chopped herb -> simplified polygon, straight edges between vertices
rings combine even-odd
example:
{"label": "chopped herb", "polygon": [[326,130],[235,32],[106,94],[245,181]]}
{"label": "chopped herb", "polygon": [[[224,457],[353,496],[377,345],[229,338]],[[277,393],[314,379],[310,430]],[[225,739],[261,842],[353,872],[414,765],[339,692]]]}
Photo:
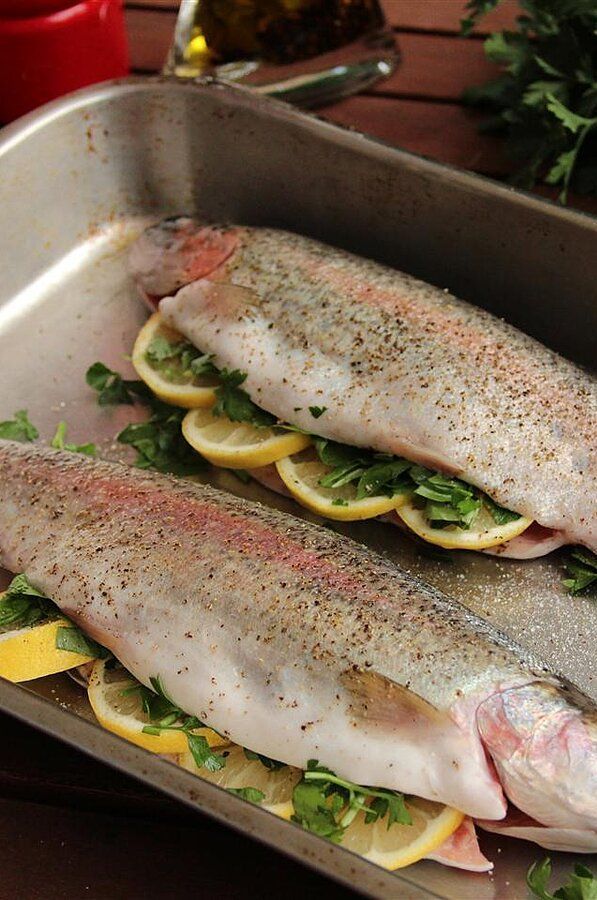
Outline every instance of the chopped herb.
{"label": "chopped herb", "polygon": [[147,421],[128,425],[117,435],[117,440],[121,443],[133,446],[137,452],[136,466],[145,469],[152,468],[160,472],[178,475],[191,475],[204,470],[206,463],[202,456],[194,450],[184,438],[181,431],[181,423],[188,410],[166,404],[154,397],[149,405],[153,413]]}
{"label": "chopped herb", "polygon": [[411,493],[420,498],[426,517],[433,527],[440,528],[452,525],[465,529],[469,529],[484,504],[498,525],[517,519],[519,515],[503,508],[475,488],[458,479],[448,477],[402,458],[380,453],[376,453],[315,437],[314,444],[320,461],[332,469],[318,480],[321,486],[332,489],[356,482],[356,500],[374,496],[394,496],[401,493]]}
{"label": "chopped herb", "polygon": [[338,777],[330,770],[318,764],[317,760],[309,760],[301,781],[294,787],[293,798],[294,814],[292,818],[305,828],[336,843],[340,843],[346,829],[361,810],[365,813],[365,823],[369,824],[387,816],[387,828],[396,823],[409,825],[413,822],[405,805],[403,794],[390,790],[364,787]]}
{"label": "chopped herb", "polygon": [[65,421],[59,422],[54,436],[51,442],[51,446],[57,449],[80,453],[91,456],[95,456],[97,452],[96,444],[92,443],[82,444],[78,445],[66,442],[67,425]]}
{"label": "chopped herb", "polygon": [[580,864],[575,864],[573,873],[568,876],[568,882],[552,893],[548,889],[548,884],[551,877],[552,868],[550,859],[546,858],[541,862],[532,864],[527,873],[526,880],[527,885],[533,896],[542,900],[597,900],[597,880],[590,869]]}
{"label": "chopped herb", "polygon": [[240,797],[245,800],[257,804],[262,803],[265,798],[265,794],[260,790],[253,787],[243,787],[241,788],[227,788],[228,792]]}
{"label": "chopped herb", "polygon": [[147,401],[152,395],[148,388],[141,380],[126,380],[118,373],[110,369],[101,362],[96,362],[86,371],[86,381],[89,386],[98,392],[98,405],[132,404],[137,400]]}
{"label": "chopped herb", "polygon": [[327,410],[327,407],[309,406],[309,410],[312,416],[317,419],[321,417]]}
{"label": "chopped herb", "polygon": [[577,547],[570,551],[569,558],[565,562],[567,578],[563,580],[563,585],[573,594],[577,594],[587,589],[597,581],[597,555],[585,548]]}
{"label": "chopped herb", "polygon": [[0,438],[24,442],[31,442],[38,438],[39,434],[38,429],[28,420],[27,410],[19,410],[13,414],[13,419],[0,422]]}
{"label": "chopped herb", "polygon": [[219,375],[221,383],[215,390],[216,402],[212,408],[212,415],[217,416],[226,415],[232,422],[247,422],[258,427],[273,426],[276,422],[276,418],[272,415],[259,407],[251,400],[249,396],[240,386],[247,379],[247,374],[236,370],[222,369]]}
{"label": "chopped herb", "polygon": [[332,506],[345,506],[349,505],[347,500],[346,499],[341,497],[337,497],[332,500]]}
{"label": "chopped herb", "polygon": [[284,763],[255,752],[246,748],[243,748],[244,755],[249,760],[258,760],[263,766],[269,770],[275,770],[284,768],[286,764]]}
{"label": "chopped herb", "polygon": [[80,654],[94,659],[99,658],[105,658],[109,655],[109,651],[85,635],[78,627],[73,625],[73,626],[60,627],[57,629],[55,643],[56,648],[67,651]]}
{"label": "chopped herb", "polygon": [[169,342],[164,336],[157,334],[150,343],[145,353],[146,360],[168,380],[177,381],[181,378],[189,380],[195,377],[218,374],[218,370],[212,363],[213,355],[201,353],[194,345],[187,341],[181,341],[174,343]]}
{"label": "chopped herb", "polygon": [[491,514],[495,522],[499,525],[507,524],[520,518],[520,514],[514,512],[496,503],[486,494],[482,494],[482,499],[483,503]]}

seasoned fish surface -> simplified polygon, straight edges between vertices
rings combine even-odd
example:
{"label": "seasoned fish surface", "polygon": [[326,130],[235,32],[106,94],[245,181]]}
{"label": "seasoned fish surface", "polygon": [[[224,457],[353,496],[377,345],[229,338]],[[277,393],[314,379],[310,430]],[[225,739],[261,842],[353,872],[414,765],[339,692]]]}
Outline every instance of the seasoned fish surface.
{"label": "seasoned fish surface", "polygon": [[547,670],[462,606],[426,586],[362,546],[324,529],[217,491],[82,456],[0,441],[0,544],[3,565],[24,573],[89,633],[106,646],[145,684],[158,674],[172,700],[242,745],[300,767],[314,757],[355,782],[385,786],[448,803],[477,818],[500,819],[505,813],[504,794],[545,825],[593,831],[597,828],[597,742],[594,705],[559,685]]}
{"label": "seasoned fish surface", "polygon": [[[181,288],[180,264],[177,280],[160,279],[161,293],[176,293],[159,304],[165,319],[202,350],[215,355],[216,364],[249,373],[244,385],[255,402],[284,420],[334,440],[401,455],[458,476],[485,491],[500,504],[564,534],[567,541],[597,549],[597,394],[595,378],[499,319],[411,276],[309,239],[282,231],[256,228],[213,229],[222,250],[213,253],[213,239],[207,242],[205,226],[194,231],[184,218],[185,258],[204,260],[203,277]],[[150,229],[136,245],[133,269],[141,288],[152,271],[155,289],[158,271],[168,271],[181,256],[178,244],[164,241],[161,226]],[[315,423],[308,407],[327,407]]]}

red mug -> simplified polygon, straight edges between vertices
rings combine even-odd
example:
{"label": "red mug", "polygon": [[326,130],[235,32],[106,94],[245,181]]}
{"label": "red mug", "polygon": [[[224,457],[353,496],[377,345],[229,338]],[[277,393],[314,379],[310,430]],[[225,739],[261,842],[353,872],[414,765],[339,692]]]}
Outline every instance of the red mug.
{"label": "red mug", "polygon": [[0,121],[5,123],[48,101],[78,88],[97,82],[126,75],[129,70],[127,41],[121,0],[85,0],[75,3],[64,0],[0,0]]}

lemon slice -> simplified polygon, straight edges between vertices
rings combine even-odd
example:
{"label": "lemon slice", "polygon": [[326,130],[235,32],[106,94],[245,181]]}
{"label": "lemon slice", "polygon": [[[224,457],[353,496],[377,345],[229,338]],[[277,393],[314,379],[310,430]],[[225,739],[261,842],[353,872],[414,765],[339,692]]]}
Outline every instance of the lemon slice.
{"label": "lemon slice", "polygon": [[247,759],[243,748],[237,745],[231,745],[224,753],[226,760],[225,767],[215,772],[211,772],[204,768],[198,768],[189,750],[180,756],[180,763],[183,767],[205,779],[224,788],[238,789],[251,787],[261,791],[265,796],[259,805],[284,819],[290,819],[293,812],[292,797],[294,787],[302,777],[302,770],[290,766],[274,769],[268,769],[258,760]]}
{"label": "lemon slice", "polygon": [[215,402],[214,388],[219,384],[217,377],[211,375],[195,376],[183,369],[178,359],[166,360],[168,367],[155,365],[147,358],[147,349],[156,336],[163,337],[171,343],[186,342],[184,336],[165,324],[159,312],[155,312],[148,320],[139,332],[134,345],[132,356],[132,363],[139,376],[158,397],[165,402],[185,408],[209,407]]}
{"label": "lemon slice", "polygon": [[469,529],[463,529],[453,525],[442,528],[433,528],[425,516],[425,511],[414,505],[412,495],[397,510],[397,514],[408,527],[420,537],[430,543],[448,549],[480,550],[499,545],[516,537],[532,524],[532,519],[522,517],[501,525],[497,524],[488,510],[483,505]]}
{"label": "lemon slice", "polygon": [[0,634],[0,676],[14,682],[22,682],[65,671],[90,661],[91,657],[78,653],[56,648],[56,636],[59,628],[70,627],[71,623],[65,619],[60,617],[50,621],[46,621],[27,627],[4,632]]}
{"label": "lemon slice", "polygon": [[300,451],[311,443],[309,436],[298,432],[289,431],[276,427],[256,427],[246,422],[234,422],[225,416],[214,417],[209,409],[195,409],[186,415],[182,424],[182,432],[187,441],[210,462],[217,466],[233,468],[254,468],[268,465],[286,456]]}
{"label": "lemon slice", "polygon": [[[147,750],[162,754],[177,754],[185,752],[188,746],[185,734],[180,731],[162,731],[160,735],[145,734],[142,727],[153,724],[143,709],[140,693],[132,689],[140,685],[120,664],[107,666],[105,660],[96,660],[89,679],[88,696],[93,710],[100,724],[108,730]],[[203,735],[211,746],[225,745],[227,741],[208,728],[200,728],[196,733]]]}
{"label": "lemon slice", "polygon": [[464,819],[464,814],[450,807],[418,798],[411,798],[405,803],[412,819],[412,825],[402,825],[394,822],[388,830],[387,819],[378,819],[375,823],[365,824],[365,813],[359,812],[344,834],[341,842],[341,846],[388,870],[394,870],[413,864],[435,850],[455,832]]}
{"label": "lemon slice", "polygon": [[301,504],[314,512],[331,519],[348,521],[372,518],[387,513],[404,502],[404,495],[386,496],[374,496],[361,499],[356,498],[356,483],[350,483],[341,487],[327,488],[321,486],[318,481],[332,470],[319,460],[314,450],[310,449],[299,454],[286,457],[276,462],[277,471],[288,489]]}

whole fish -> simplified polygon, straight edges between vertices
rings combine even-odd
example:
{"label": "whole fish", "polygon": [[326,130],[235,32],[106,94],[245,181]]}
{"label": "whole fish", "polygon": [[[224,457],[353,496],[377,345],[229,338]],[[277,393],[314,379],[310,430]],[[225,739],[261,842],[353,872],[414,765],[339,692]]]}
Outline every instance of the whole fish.
{"label": "whole fish", "polygon": [[108,648],[146,686],[156,675],[175,703],[239,744],[301,768],[313,757],[354,782],[395,789],[451,805],[474,817],[497,821],[506,814],[506,797],[537,823],[579,835],[597,850],[597,726],[594,705],[482,620],[362,546],[325,529],[207,487],[59,451],[0,441],[0,543],[2,564],[13,571],[21,571],[83,629]]}
{"label": "whole fish", "polygon": [[[524,558],[546,552],[563,543],[580,543],[597,550],[597,386],[589,374],[501,320],[411,276],[298,235],[265,228],[202,227],[189,219],[174,219],[148,230],[132,249],[131,265],[140,289],[153,302],[170,293],[159,305],[164,318],[220,366],[248,373],[244,386],[254,402],[282,420],[336,441],[398,455],[461,478],[484,491],[499,504],[540,524],[517,540],[514,555]],[[309,407],[326,407],[315,423]]]}

